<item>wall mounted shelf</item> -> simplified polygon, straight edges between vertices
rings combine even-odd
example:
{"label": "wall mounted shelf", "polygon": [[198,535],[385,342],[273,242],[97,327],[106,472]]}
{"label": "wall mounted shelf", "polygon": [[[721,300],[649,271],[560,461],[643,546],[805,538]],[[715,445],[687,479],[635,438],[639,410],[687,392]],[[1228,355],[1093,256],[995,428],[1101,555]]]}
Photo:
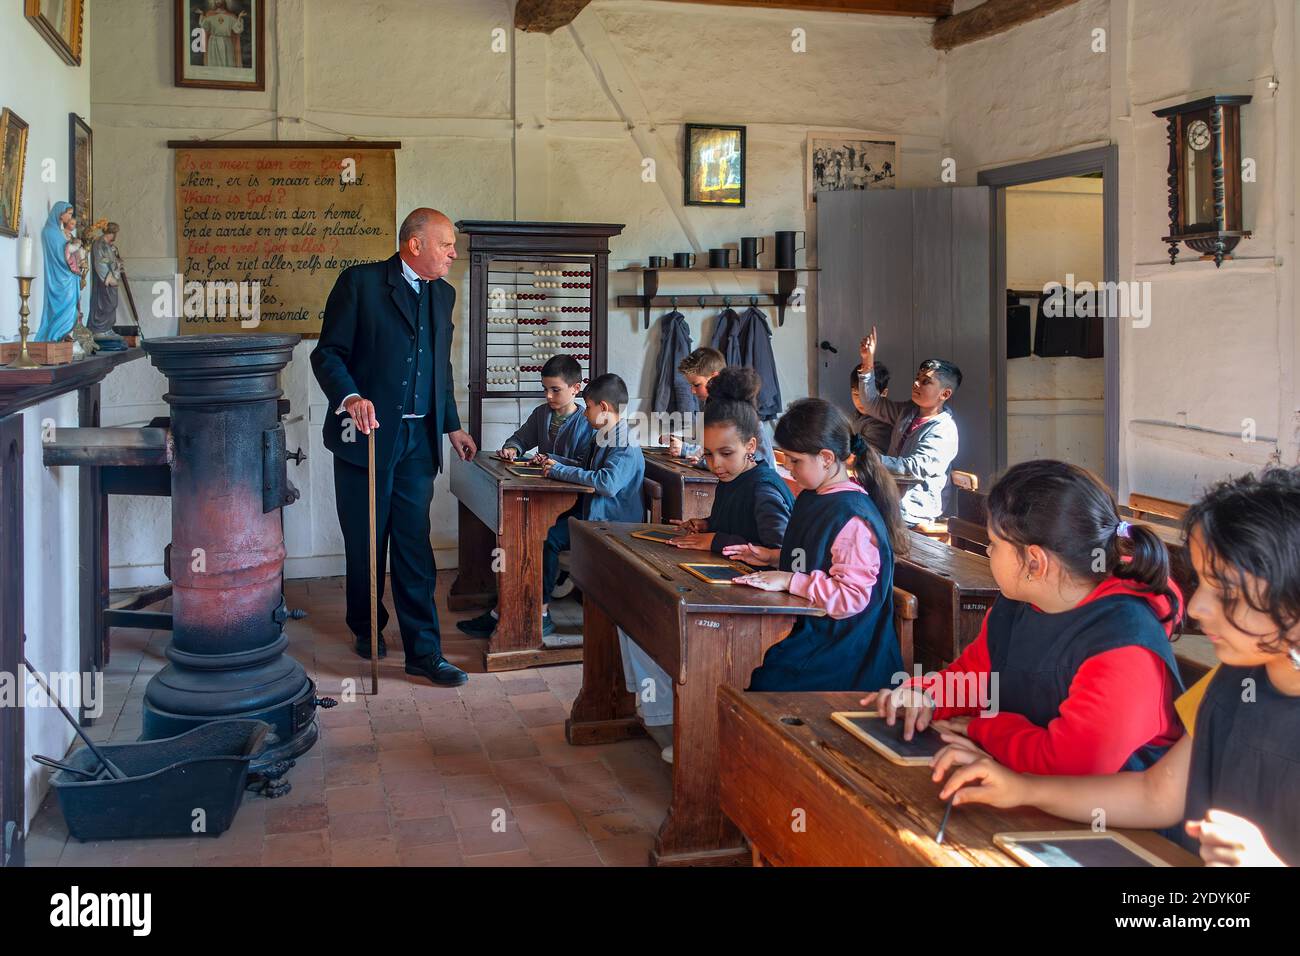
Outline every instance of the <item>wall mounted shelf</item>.
{"label": "wall mounted shelf", "polygon": [[[697,267],[681,268],[648,268],[640,266],[630,266],[617,271],[642,274],[642,293],[638,295],[618,295],[617,304],[620,308],[637,307],[644,309],[644,328],[649,330],[651,310],[658,307],[676,307],[679,300],[695,300],[700,308],[711,306],[730,307],[732,299],[748,299],[752,305],[771,305],[777,307],[777,328],[783,326],[785,310],[797,286],[796,277],[797,273],[818,273],[819,268],[745,268],[741,267],[723,268]],[[669,295],[658,295],[660,272],[679,274],[720,273],[734,275],[777,274],[777,292],[760,294],[739,293],[735,294],[680,292]]]}

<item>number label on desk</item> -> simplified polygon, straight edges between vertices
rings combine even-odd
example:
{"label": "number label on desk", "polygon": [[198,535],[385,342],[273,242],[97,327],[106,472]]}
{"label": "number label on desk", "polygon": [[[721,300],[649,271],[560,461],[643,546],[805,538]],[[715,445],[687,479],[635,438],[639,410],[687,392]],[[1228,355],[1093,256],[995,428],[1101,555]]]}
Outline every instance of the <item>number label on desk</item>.
{"label": "number label on desk", "polygon": [[717,629],[721,628],[721,622],[707,619],[699,619],[696,623],[700,626]]}

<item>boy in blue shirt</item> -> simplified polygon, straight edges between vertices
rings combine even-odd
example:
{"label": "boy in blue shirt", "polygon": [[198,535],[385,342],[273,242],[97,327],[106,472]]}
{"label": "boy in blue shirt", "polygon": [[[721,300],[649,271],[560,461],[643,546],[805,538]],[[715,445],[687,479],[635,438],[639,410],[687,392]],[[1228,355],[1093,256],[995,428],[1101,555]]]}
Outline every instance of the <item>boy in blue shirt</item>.
{"label": "boy in blue shirt", "polygon": [[[567,464],[543,454],[533,460],[541,466],[546,477],[592,487],[595,493],[581,495],[578,504],[560,516],[548,534],[543,547],[542,636],[554,634],[554,625],[549,614],[549,606],[559,573],[559,555],[570,548],[569,518],[594,521],[637,522],[645,520],[642,493],[644,458],[640,446],[629,437],[627,425],[621,418],[621,410],[628,402],[627,386],[619,376],[609,373],[595,378],[583,392],[583,415],[595,433],[580,464]],[[496,610],[457,624],[460,629],[470,634],[487,635],[497,626]]]}

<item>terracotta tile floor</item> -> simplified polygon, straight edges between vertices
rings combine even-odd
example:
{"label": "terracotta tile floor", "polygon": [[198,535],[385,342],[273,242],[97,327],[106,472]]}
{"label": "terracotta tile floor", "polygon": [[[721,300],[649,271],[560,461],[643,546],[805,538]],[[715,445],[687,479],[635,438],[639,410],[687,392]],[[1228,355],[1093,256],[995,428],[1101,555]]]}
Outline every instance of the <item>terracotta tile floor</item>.
{"label": "terracotta tile floor", "polygon": [[[354,656],[345,624],[342,577],[286,582],[287,603],[309,611],[307,619],[287,622],[291,651],[318,684],[318,693],[341,699],[338,707],[320,712],[321,738],[289,774],[292,792],[275,801],[247,794],[231,829],[219,837],[83,843],[69,838],[53,794],[48,795],[33,823],[27,844],[28,865],[268,866],[272,865],[557,866],[642,866],[667,808],[672,772],[648,738],[601,746],[571,747],[564,740],[563,722],[582,682],[580,663],[489,675],[483,672],[483,640],[465,637],[453,622],[478,612],[452,614],[444,602],[454,571],[439,574],[438,602],[446,657],[471,674],[467,685],[447,690],[406,675],[394,616],[387,635],[390,656],[381,663],[380,695],[369,697],[369,663]],[[94,740],[135,740],[140,733],[145,684],[165,663],[166,632],[116,630],[105,680],[105,711],[90,733]],[[341,698],[348,678],[359,688],[353,701]]]}

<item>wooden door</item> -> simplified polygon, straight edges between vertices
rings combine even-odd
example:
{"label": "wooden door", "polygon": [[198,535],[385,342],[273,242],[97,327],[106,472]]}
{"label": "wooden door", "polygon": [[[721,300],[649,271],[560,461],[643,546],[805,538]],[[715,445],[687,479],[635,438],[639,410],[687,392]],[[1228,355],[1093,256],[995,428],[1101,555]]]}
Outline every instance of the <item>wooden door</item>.
{"label": "wooden door", "polygon": [[989,478],[994,470],[996,439],[1001,425],[992,390],[996,340],[992,320],[991,189],[981,186],[818,193],[817,200],[817,257],[821,272],[818,283],[817,394],[850,412],[849,374],[858,363],[858,342],[874,323],[881,336],[876,359],[891,369],[890,398],[906,401],[917,365],[926,358],[944,358],[956,363],[963,372],[963,384],[950,406],[960,431],[960,451],[953,466]]}

